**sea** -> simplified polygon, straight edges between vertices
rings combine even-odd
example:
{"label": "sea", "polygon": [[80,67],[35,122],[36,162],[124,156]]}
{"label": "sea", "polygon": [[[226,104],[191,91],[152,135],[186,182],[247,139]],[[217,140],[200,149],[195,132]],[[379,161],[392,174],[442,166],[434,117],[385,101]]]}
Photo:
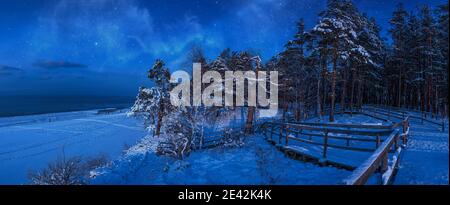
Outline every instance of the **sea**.
{"label": "sea", "polygon": [[98,109],[111,108],[127,108],[133,105],[135,97],[131,96],[0,96],[0,117],[18,116],[40,114],[53,113],[77,111]]}

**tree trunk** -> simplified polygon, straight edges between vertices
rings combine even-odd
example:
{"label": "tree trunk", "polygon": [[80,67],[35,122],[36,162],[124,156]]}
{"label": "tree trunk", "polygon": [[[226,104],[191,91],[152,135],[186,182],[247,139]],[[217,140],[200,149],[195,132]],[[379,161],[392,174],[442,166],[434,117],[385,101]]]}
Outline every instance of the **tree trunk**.
{"label": "tree trunk", "polygon": [[162,123],[163,114],[162,114],[163,112],[162,103],[160,103],[160,107],[157,117],[157,123],[155,132],[155,136],[159,136],[160,134],[161,127]]}
{"label": "tree trunk", "polygon": [[431,81],[429,76],[428,80],[427,95],[427,112],[431,112]]}
{"label": "tree trunk", "polygon": [[336,80],[336,73],[335,68],[333,68],[332,79],[331,96],[331,106],[329,120],[330,122],[334,122],[335,119],[334,118],[335,100],[335,96]]}
{"label": "tree trunk", "polygon": [[252,134],[253,132],[253,122],[255,110],[255,107],[251,106],[248,107],[247,119],[245,127],[246,132],[245,130],[246,135],[247,134]]}
{"label": "tree trunk", "polygon": [[340,113],[343,114],[344,114],[345,106],[345,102],[347,83],[347,71],[344,71],[343,79],[343,83],[341,99],[341,106],[340,104],[341,108]]}
{"label": "tree trunk", "polygon": [[338,54],[337,53],[337,42],[334,42],[336,50],[334,51],[333,60],[333,69],[332,76],[331,99],[331,107],[330,111],[329,120],[330,122],[334,122],[335,121],[334,116],[335,103],[335,99],[336,79],[336,70]]}
{"label": "tree trunk", "polygon": [[[250,106],[248,106],[247,120],[246,122],[245,129],[245,133],[248,134],[252,134],[253,132],[253,128],[254,114],[256,110],[256,107]],[[258,79],[259,66],[259,62],[257,62],[256,73],[255,77]],[[257,81],[254,82],[257,83]],[[255,86],[258,87],[258,85]],[[256,104],[255,106],[257,106]]]}
{"label": "tree trunk", "polygon": [[317,114],[319,117],[319,119],[322,119],[322,103],[320,94],[321,86],[321,75],[322,74],[318,73],[317,86],[316,101],[317,99]]}
{"label": "tree trunk", "polygon": [[352,80],[351,90],[350,105],[350,111],[352,115],[353,109],[353,105],[354,95],[355,79],[356,75],[355,77],[355,72],[353,69],[352,73],[353,71]]}
{"label": "tree trunk", "polygon": [[357,90],[358,88],[357,100],[356,98],[357,102],[357,107],[360,108],[361,108],[361,104],[362,92],[363,80],[362,82],[361,75],[359,74],[357,75],[359,80],[358,81],[358,85]]}
{"label": "tree trunk", "polygon": [[400,107],[401,107],[401,84],[402,80],[401,82],[402,76],[402,69],[400,66],[399,70],[399,74],[398,85],[398,97],[397,106]]}
{"label": "tree trunk", "polygon": [[438,97],[439,99],[438,94],[438,88],[436,85],[435,92],[435,104],[434,102],[435,106],[435,111],[436,119],[437,119],[438,114],[439,116],[438,103],[439,100]]}
{"label": "tree trunk", "polygon": [[[302,90],[300,88],[298,80],[296,83],[296,109],[295,120],[298,122],[300,119],[300,113],[302,108],[301,107],[301,100],[300,98]],[[298,78],[298,75],[297,76]]]}

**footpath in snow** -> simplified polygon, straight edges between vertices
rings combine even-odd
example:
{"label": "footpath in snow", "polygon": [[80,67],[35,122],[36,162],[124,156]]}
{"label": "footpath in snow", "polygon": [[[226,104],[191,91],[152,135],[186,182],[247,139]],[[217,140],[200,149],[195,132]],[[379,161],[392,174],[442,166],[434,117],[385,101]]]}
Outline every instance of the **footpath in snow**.
{"label": "footpath in snow", "polygon": [[411,120],[410,125],[411,133],[408,144],[408,148],[406,149],[400,164],[400,168],[396,178],[394,184],[406,185],[417,184],[430,185],[443,184],[441,185],[449,184],[449,138],[448,123],[446,126],[446,130],[442,131],[440,126],[432,125],[426,122],[423,124],[418,120]]}

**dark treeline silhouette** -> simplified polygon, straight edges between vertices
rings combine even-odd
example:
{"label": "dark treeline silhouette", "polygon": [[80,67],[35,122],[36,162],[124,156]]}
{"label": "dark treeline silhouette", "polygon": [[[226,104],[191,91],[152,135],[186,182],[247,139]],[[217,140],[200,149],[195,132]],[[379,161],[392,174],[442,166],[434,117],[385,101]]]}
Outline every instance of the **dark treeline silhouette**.
{"label": "dark treeline silhouette", "polygon": [[326,9],[319,14],[319,22],[309,31],[305,31],[305,25],[301,19],[297,26],[298,30],[293,39],[287,43],[283,52],[273,58],[265,65],[266,70],[279,70],[283,83],[280,88],[280,104],[284,111],[292,110],[298,121],[304,112],[314,110],[320,115],[329,114],[329,121],[334,121],[335,105],[339,103],[341,110],[359,107],[366,103],[409,108],[442,115],[448,115],[448,15],[448,4],[433,8],[426,6],[420,6],[415,12],[407,12],[400,3],[391,17],[389,31],[392,41],[388,42],[380,36],[380,28],[373,18],[367,16],[359,11],[350,0],[329,0]]}

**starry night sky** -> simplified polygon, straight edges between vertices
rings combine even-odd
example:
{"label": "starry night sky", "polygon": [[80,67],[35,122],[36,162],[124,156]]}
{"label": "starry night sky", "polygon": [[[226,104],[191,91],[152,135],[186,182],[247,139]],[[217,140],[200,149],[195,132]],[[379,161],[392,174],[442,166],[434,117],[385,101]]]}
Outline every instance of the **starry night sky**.
{"label": "starry night sky", "polygon": [[[292,37],[295,31],[295,22],[301,18],[305,19],[307,28],[311,28],[317,21],[317,14],[325,8],[326,0],[163,0],[4,0],[0,0],[0,96],[29,94],[40,95],[51,95],[63,93],[67,95],[135,95],[139,85],[150,83],[145,78],[145,73],[157,57],[163,59],[172,70],[180,69],[187,61],[186,55],[193,45],[201,46],[208,58],[213,59],[226,47],[236,50],[251,50],[258,53],[266,60],[282,50],[286,41]],[[389,26],[388,22],[397,3],[402,2],[409,11],[424,3],[433,6],[444,4],[446,0],[355,0],[357,7],[362,11],[375,18],[382,27],[384,36],[388,37],[387,30]]]}

